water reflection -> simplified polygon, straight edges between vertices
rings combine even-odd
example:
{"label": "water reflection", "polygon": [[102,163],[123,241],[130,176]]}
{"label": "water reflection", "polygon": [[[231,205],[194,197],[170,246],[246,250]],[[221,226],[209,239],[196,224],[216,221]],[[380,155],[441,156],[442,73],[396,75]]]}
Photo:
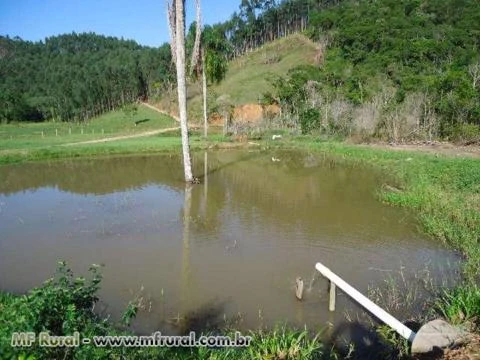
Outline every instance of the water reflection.
{"label": "water reflection", "polygon": [[[429,264],[432,276],[440,276],[439,269],[451,262],[455,268],[456,257],[419,233],[412,218],[402,210],[384,205],[376,200],[375,192],[382,180],[378,175],[354,166],[341,166],[330,159],[308,153],[290,152],[246,152],[224,151],[196,154],[194,158],[194,174],[203,175],[201,184],[185,187],[180,157],[173,155],[126,157],[30,164],[0,167],[0,289],[23,291],[39,284],[51,275],[58,259],[66,259],[76,272],[85,272],[91,263],[105,263],[105,278],[101,295],[110,313],[117,317],[142,285],[150,304],[137,318],[134,328],[142,333],[159,329],[169,332],[180,332],[203,325],[233,322],[241,327],[252,328],[284,321],[315,326],[344,318],[341,310],[333,315],[328,313],[326,284],[321,278],[310,285],[314,263],[320,260],[365,293],[368,285],[381,283],[385,278],[385,270],[393,273],[404,265],[411,278]],[[304,302],[298,302],[293,294],[296,276],[301,276],[308,285]],[[338,310],[351,305],[346,297],[339,297]]]}

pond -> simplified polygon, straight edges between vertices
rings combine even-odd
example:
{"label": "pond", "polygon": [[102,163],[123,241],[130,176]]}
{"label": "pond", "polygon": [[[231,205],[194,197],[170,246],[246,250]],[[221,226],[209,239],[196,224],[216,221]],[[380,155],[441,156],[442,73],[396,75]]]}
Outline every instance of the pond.
{"label": "pond", "polygon": [[[176,155],[134,156],[35,163],[0,167],[0,290],[22,292],[39,285],[54,273],[57,261],[65,260],[77,275],[86,274],[90,264],[104,264],[101,303],[96,309],[103,317],[110,313],[117,321],[130,300],[141,299],[142,309],[133,325],[135,332],[144,333],[161,330],[167,333],[231,324],[240,329],[250,329],[282,323],[313,327],[343,321],[345,310],[352,309],[351,302],[343,295],[338,296],[337,310],[333,315],[328,312],[327,282],[323,279],[313,279],[315,262],[320,261],[361,291],[367,293],[369,287],[384,284],[387,277],[402,272],[402,278],[413,281],[426,269],[432,278],[442,278],[445,268],[458,266],[457,256],[421,233],[413,216],[404,210],[386,205],[378,200],[377,192],[385,180],[380,174],[356,165],[343,164],[315,153],[279,151],[218,151],[194,155],[195,172],[203,182],[186,190],[180,156]],[[294,296],[295,278],[304,278],[306,291],[302,302]]]}

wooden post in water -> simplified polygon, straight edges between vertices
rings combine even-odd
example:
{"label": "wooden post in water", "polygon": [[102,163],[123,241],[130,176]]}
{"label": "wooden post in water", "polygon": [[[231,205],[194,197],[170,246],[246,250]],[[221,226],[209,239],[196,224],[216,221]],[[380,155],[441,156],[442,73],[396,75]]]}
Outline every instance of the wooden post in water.
{"label": "wooden post in water", "polygon": [[56,136],[58,136],[58,129],[55,129]]}
{"label": "wooden post in water", "polygon": [[334,311],[335,311],[336,293],[336,286],[334,282],[330,281],[329,296],[329,311],[333,312]]}
{"label": "wooden post in water", "polygon": [[[335,285],[375,316],[396,331],[400,335],[411,342],[416,334],[410,329],[398,320],[370,300],[326,267],[322,263],[318,263],[314,266],[319,272],[331,282],[331,290],[334,284]],[[330,303],[332,298],[332,289],[330,292]]]}
{"label": "wooden post in water", "polygon": [[83,136],[83,126],[81,129],[81,133]]}
{"label": "wooden post in water", "polygon": [[302,300],[303,299],[304,283],[301,277],[297,277],[296,280],[296,291],[295,293],[298,300]]}

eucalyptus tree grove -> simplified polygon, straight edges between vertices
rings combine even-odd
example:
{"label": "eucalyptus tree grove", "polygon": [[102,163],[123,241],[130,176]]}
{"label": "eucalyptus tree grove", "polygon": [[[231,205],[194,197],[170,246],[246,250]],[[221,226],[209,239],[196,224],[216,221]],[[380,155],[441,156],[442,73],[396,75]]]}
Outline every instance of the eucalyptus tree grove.
{"label": "eucalyptus tree grove", "polygon": [[61,121],[84,121],[100,114],[123,106],[138,99],[157,95],[171,87],[174,80],[170,50],[168,44],[155,48],[141,46],[134,42],[89,33],[79,34],[72,34],[47,38],[41,42],[28,42],[18,38],[0,37],[0,121],[9,121],[55,119]]}

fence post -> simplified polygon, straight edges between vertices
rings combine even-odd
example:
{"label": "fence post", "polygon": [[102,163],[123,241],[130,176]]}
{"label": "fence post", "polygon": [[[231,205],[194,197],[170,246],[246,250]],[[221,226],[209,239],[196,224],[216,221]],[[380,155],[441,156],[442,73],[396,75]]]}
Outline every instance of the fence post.
{"label": "fence post", "polygon": [[336,286],[334,282],[330,280],[329,297],[329,311],[333,312],[334,311],[335,311],[336,293]]}

